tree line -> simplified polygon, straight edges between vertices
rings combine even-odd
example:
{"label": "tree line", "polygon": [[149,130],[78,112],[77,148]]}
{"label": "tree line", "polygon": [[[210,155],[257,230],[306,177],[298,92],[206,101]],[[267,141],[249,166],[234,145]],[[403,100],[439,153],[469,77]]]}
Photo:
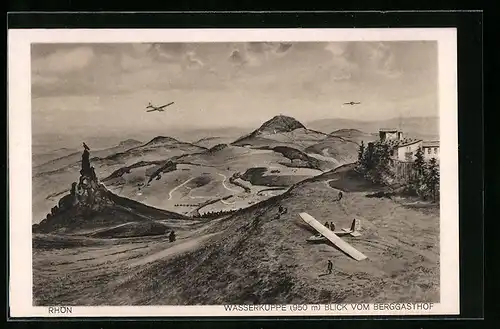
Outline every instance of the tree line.
{"label": "tree line", "polygon": [[[371,142],[366,145],[362,142],[358,151],[358,159],[356,165],[356,171],[362,175],[366,179],[378,185],[390,185],[395,179],[394,166],[394,162],[391,158],[391,149],[388,144],[379,141],[375,142]],[[440,178],[439,165],[435,157],[426,162],[424,156],[423,149],[419,148],[415,154],[415,159],[413,163],[410,178],[405,187],[405,191],[409,194],[418,196],[425,200],[431,199],[435,202],[439,199],[439,182]]]}
{"label": "tree line", "polygon": [[213,211],[209,211],[202,214],[197,214],[192,217],[196,218],[215,218],[224,215],[228,215],[233,213],[237,211],[236,209],[231,209],[233,210],[227,210]]}

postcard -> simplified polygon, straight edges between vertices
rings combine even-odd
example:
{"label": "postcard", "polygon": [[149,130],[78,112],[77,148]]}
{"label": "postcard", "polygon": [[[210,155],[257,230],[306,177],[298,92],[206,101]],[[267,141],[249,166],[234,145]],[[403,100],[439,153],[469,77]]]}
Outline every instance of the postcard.
{"label": "postcard", "polygon": [[457,83],[456,29],[390,29],[149,29],[144,30],[54,29],[8,30],[9,241],[10,311],[12,317],[284,316],[459,315],[459,258]]}

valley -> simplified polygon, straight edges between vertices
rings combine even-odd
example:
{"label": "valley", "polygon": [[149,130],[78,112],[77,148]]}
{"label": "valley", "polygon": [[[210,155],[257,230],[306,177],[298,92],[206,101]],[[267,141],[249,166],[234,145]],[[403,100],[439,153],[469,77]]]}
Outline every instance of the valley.
{"label": "valley", "polygon": [[[370,141],[370,134],[354,130],[344,130],[329,134],[309,130],[291,117],[276,116],[256,130],[233,141],[207,137],[198,143],[183,142],[170,137],[158,136],[146,143],[88,152],[89,160],[78,160],[72,153],[35,167],[33,172],[34,214],[33,237],[33,293],[35,305],[189,305],[287,303],[407,302],[417,300],[431,302],[439,301],[439,206],[413,207],[400,198],[369,197],[375,192],[384,191],[383,187],[375,186],[358,175],[354,168],[360,141]],[[368,256],[367,260],[357,262],[329,244],[310,244],[305,240],[316,232],[299,218],[300,212],[307,212],[320,221],[332,221],[341,228],[349,227],[354,217],[361,222],[360,237],[350,237],[345,240]],[[327,260],[334,261],[334,274],[324,273]],[[338,200],[340,190],[345,196]]]}

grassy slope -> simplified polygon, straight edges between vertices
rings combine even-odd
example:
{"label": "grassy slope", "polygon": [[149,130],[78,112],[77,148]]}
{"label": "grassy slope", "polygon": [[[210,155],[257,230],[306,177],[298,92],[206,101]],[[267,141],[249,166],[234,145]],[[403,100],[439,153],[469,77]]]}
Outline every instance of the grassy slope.
{"label": "grassy slope", "polygon": [[374,141],[378,139],[378,134],[368,133],[355,129],[341,129],[331,132],[330,136],[338,137],[348,141],[351,141],[358,144],[358,145],[362,143],[362,142],[366,144],[370,142]]}
{"label": "grassy slope", "polygon": [[354,142],[337,137],[333,136],[330,136],[313,145],[305,149],[305,153],[311,153],[333,158],[341,164],[351,163],[357,160],[357,154],[359,146]]}
{"label": "grassy slope", "polygon": [[[278,220],[273,217],[278,207],[270,202],[268,207],[263,209],[256,208],[239,216],[224,234],[225,239],[216,241],[206,248],[179,259],[167,268],[157,266],[145,272],[161,281],[174,281],[175,291],[160,290],[142,298],[142,302],[153,303],[171,299],[183,303],[272,303],[366,301],[436,300],[439,263],[437,234],[439,221],[435,216],[428,216],[416,211],[400,207],[392,201],[368,199],[361,194],[348,194],[341,205],[332,201],[338,192],[327,186],[324,181],[319,180],[312,183],[305,183],[295,189],[282,200],[281,204],[288,208],[288,213]],[[351,244],[366,254],[370,258],[364,262],[355,262],[340,252],[325,245],[310,246],[304,240],[312,233],[297,220],[297,214],[304,210],[319,219],[332,220],[342,227],[347,227],[354,216],[363,215],[364,237],[357,239],[349,239]],[[327,258],[333,260],[336,271],[333,277],[318,277],[324,270]],[[189,280],[178,277],[176,269],[185,271],[187,265],[191,274]],[[141,288],[148,292],[148,283],[142,282]],[[223,269],[221,273],[215,269]]]}
{"label": "grassy slope", "polygon": [[267,146],[271,148],[278,146],[287,146],[295,148],[302,151],[309,146],[313,145],[327,136],[326,134],[303,128],[299,128],[294,131],[262,134],[251,134],[236,141],[232,144],[235,145],[242,146],[248,144],[254,147],[260,147]]}
{"label": "grassy slope", "polygon": [[229,144],[235,140],[235,138],[233,137],[206,137],[201,139],[194,142],[192,143],[195,145],[200,146],[206,148],[210,148],[215,146],[219,144]]}
{"label": "grassy slope", "polygon": [[[106,206],[103,210],[98,212],[84,213],[78,208],[71,208],[64,212],[61,212],[45,220],[34,226],[34,232],[39,233],[74,233],[90,231],[100,228],[111,228],[120,225],[131,223],[148,223],[145,225],[136,225],[137,231],[157,230],[156,226],[150,223],[153,221],[173,219],[189,219],[183,215],[168,211],[151,207],[132,200],[109,193],[112,204]],[[129,232],[129,236],[135,234]]]}
{"label": "grassy slope", "polygon": [[[305,303],[439,301],[439,216],[437,211],[425,213],[404,207],[391,200],[364,197],[364,182],[352,183],[354,176],[346,178],[350,166],[345,166],[336,173],[329,173],[300,183],[285,194],[256,205],[212,226],[206,233],[224,232],[219,236],[210,237],[202,247],[167,260],[159,260],[134,270],[128,270],[125,262],[114,270],[98,272],[103,276],[92,283],[92,295],[84,297],[70,293],[52,300],[60,302],[77,301],[82,303],[142,305],[252,303]],[[314,232],[298,218],[298,212],[307,211],[321,221],[334,221],[338,227],[347,227],[354,217],[362,218],[360,238],[345,237],[344,239],[369,257],[366,261],[356,262],[334,248],[325,244],[311,245],[304,241]],[[328,258],[334,262],[333,275],[319,276],[325,271]],[[288,208],[288,212],[279,219],[275,218],[278,203]],[[344,197],[340,203],[334,201],[338,192],[330,184],[345,190]],[[91,289],[83,283],[70,289]]]}

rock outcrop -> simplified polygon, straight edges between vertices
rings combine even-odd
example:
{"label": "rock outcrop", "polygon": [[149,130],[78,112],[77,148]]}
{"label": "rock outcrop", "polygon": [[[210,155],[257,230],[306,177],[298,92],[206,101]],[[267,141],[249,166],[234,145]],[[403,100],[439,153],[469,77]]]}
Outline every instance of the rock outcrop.
{"label": "rock outcrop", "polygon": [[71,186],[70,193],[64,196],[59,200],[58,204],[53,207],[44,220],[38,225],[33,225],[35,229],[51,219],[55,217],[59,217],[65,213],[70,211],[73,216],[77,214],[85,216],[95,212],[101,211],[106,207],[113,204],[111,193],[106,188],[104,184],[100,183],[94,168],[90,163],[90,155],[89,151],[86,147],[82,154],[80,176],[78,182],[73,182]]}
{"label": "rock outcrop", "polygon": [[[117,237],[130,236],[139,236],[163,234],[165,224],[160,225],[155,221],[163,221],[173,219],[190,219],[183,215],[152,207],[114,194],[106,188],[104,184],[100,182],[90,162],[90,156],[88,146],[82,153],[80,176],[78,181],[72,183],[69,194],[62,197],[56,206],[52,208],[50,213],[38,224],[32,226],[33,233],[69,234],[78,234],[91,235],[98,231],[102,233],[102,229],[112,230],[107,233]],[[161,166],[160,170],[168,170]],[[121,227],[124,223],[128,226]]]}

